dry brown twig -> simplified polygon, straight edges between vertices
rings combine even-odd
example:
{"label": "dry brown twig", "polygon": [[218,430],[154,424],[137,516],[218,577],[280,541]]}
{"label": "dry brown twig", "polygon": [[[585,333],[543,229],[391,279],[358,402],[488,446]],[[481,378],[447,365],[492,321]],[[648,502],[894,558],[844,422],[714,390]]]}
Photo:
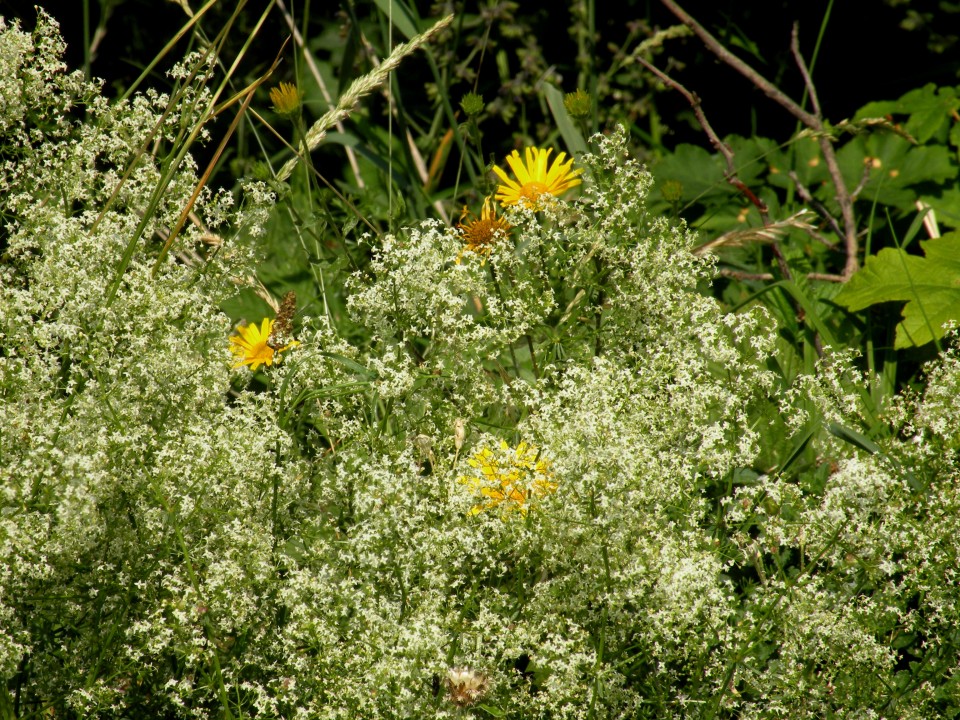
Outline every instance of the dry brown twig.
{"label": "dry brown twig", "polygon": [[813,113],[807,111],[745,62],[725,48],[721,43],[673,0],[660,0],[684,25],[690,28],[706,47],[721,60],[746,78],[763,93],[783,107],[815,134],[836,192],[836,199],[840,208],[842,223],[837,223],[842,230],[846,259],[842,275],[817,274],[815,279],[846,282],[858,269],[858,241],[852,196],[845,184],[830,137],[825,128],[814,84],[799,49],[797,28],[795,24],[792,35],[791,49],[802,76],[814,109]]}
{"label": "dry brown twig", "polygon": [[[771,224],[766,204],[738,178],[732,149],[720,139],[710,124],[703,110],[699,97],[674,79],[638,55],[635,59],[667,85],[683,95],[691,106],[698,121],[716,150],[724,157],[726,164],[724,175],[728,183],[737,188],[757,209],[764,226],[768,228]],[[772,251],[784,278],[791,278],[791,273],[777,242],[775,240],[770,243]]]}
{"label": "dry brown twig", "polygon": [[822,203],[815,198],[807,187],[802,182],[795,171],[790,170],[787,175],[792,181],[800,199],[815,210],[831,227],[838,237],[843,237],[843,231],[837,220]]}
{"label": "dry brown twig", "polygon": [[768,210],[766,204],[751,191],[737,176],[732,149],[721,140],[711,126],[702,108],[700,98],[674,79],[640,56],[634,58],[665,84],[683,95],[691,106],[698,121],[716,150],[724,157],[726,164],[725,177],[729,183],[735,186],[758,210],[764,225],[769,225]]}

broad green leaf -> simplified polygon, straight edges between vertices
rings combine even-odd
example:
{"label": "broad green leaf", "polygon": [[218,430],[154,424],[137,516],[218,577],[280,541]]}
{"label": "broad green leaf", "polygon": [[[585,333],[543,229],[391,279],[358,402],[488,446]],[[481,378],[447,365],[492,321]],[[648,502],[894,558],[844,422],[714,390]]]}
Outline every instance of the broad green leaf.
{"label": "broad green leaf", "polygon": [[[957,168],[952,158],[952,152],[944,145],[915,146],[896,134],[885,131],[878,131],[865,136],[858,136],[847,143],[837,152],[838,161],[848,186],[852,187],[861,182],[864,172],[864,163],[867,158],[871,164],[867,183],[861,193],[861,197],[912,212],[918,193],[916,186],[928,183],[941,184],[956,176]],[[820,192],[822,199],[829,202],[833,194],[832,188],[823,188]]]}
{"label": "broad green leaf", "polygon": [[954,231],[940,238],[920,242],[925,257],[909,254],[899,249],[885,248],[876,255],[867,258],[865,265],[836,296],[835,301],[853,312],[878,303],[896,301],[907,301],[902,313],[903,320],[896,328],[895,348],[899,349],[926,344],[942,337],[944,324],[950,321],[960,321],[960,232]]}
{"label": "broad green leaf", "polygon": [[683,202],[704,202],[708,196],[715,195],[727,201],[730,196],[738,193],[727,182],[724,176],[724,161],[718,154],[712,153],[701,147],[687,144],[680,144],[673,153],[665,156],[653,167],[654,174],[660,187],[667,181],[680,182],[681,198]]}
{"label": "broad green leaf", "polygon": [[829,172],[822,158],[822,153],[816,138],[810,137],[800,137],[794,139],[782,149],[770,153],[768,158],[769,172],[766,180],[772,185],[782,188],[795,188],[795,183],[788,173],[793,172],[801,184],[811,190],[821,185],[829,179]]}
{"label": "broad green leaf", "polygon": [[925,143],[951,124],[952,115],[960,106],[960,99],[956,95],[956,89],[951,87],[938,88],[932,83],[908,92],[895,101],[872,102],[866,105],[856,113],[854,120],[892,115],[905,115],[909,116],[904,129],[920,143]]}
{"label": "broad green leaf", "polygon": [[771,159],[780,156],[779,145],[771,139],[760,137],[751,137],[747,138],[736,135],[731,135],[724,138],[724,142],[730,147],[734,154],[737,177],[756,193],[760,192],[761,178],[771,171],[770,165]]}

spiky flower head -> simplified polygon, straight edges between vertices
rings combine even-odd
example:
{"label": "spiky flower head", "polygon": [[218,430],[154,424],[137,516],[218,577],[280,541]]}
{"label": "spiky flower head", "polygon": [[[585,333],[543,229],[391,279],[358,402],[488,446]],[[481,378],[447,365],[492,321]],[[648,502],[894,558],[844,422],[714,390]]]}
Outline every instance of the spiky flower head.
{"label": "spiky flower head", "polygon": [[469,706],[475,703],[483,697],[489,689],[489,680],[482,672],[466,667],[454,667],[447,670],[447,676],[444,681],[450,701],[461,708]]}
{"label": "spiky flower head", "polygon": [[511,448],[505,441],[501,441],[498,453],[488,447],[483,447],[466,462],[479,473],[459,478],[460,482],[466,485],[473,494],[485,499],[469,510],[469,515],[475,515],[487,510],[502,506],[504,512],[518,511],[523,515],[527,514],[532,497],[543,497],[555,491],[557,486],[549,467],[549,462],[541,457],[539,449],[522,441],[516,448]]}
{"label": "spiky flower head", "polygon": [[663,182],[660,187],[661,194],[664,200],[672,204],[680,201],[683,195],[683,186],[681,182],[677,180],[671,179]]}
{"label": "spiky flower head", "polygon": [[563,101],[565,108],[570,116],[577,119],[584,119],[590,116],[592,103],[589,95],[582,90],[578,88],[575,92],[566,94]]}
{"label": "spiky flower head", "polygon": [[300,111],[301,98],[300,94],[295,85],[281,81],[279,85],[274,87],[270,90],[269,95],[274,111],[280,115],[286,117],[295,117]]}
{"label": "spiky flower head", "polygon": [[512,179],[497,165],[493,169],[503,184],[498,186],[496,197],[504,207],[519,204],[531,209],[540,209],[546,196],[557,196],[582,182],[577,176],[582,173],[582,169],[572,169],[573,159],[567,159],[564,152],[559,153],[552,164],[548,164],[552,148],[542,149],[534,147],[527,147],[522,161],[518,151],[514,150],[506,159],[517,180]]}
{"label": "spiky flower head", "polygon": [[237,361],[233,367],[238,368],[246,364],[253,371],[257,370],[261,364],[271,366],[275,361],[279,362],[281,353],[298,344],[295,340],[281,347],[275,347],[270,344],[270,339],[273,328],[274,321],[269,318],[264,318],[259,326],[255,322],[238,328],[239,335],[230,337],[230,350],[237,357]]}
{"label": "spiky flower head", "polygon": [[507,221],[497,215],[491,197],[487,197],[484,201],[480,216],[476,216],[464,207],[458,228],[465,246],[464,250],[469,251],[481,256],[489,256],[494,243],[505,237],[512,227]]}
{"label": "spiky flower head", "polygon": [[485,109],[485,104],[481,95],[471,92],[467,92],[462,98],[460,104],[461,109],[469,116],[473,117],[479,115]]}

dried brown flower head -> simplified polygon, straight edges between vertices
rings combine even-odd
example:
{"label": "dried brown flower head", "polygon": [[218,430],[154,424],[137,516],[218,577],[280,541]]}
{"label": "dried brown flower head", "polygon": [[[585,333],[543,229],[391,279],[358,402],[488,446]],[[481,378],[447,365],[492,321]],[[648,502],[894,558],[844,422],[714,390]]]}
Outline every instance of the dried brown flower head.
{"label": "dried brown flower head", "polygon": [[447,689],[450,701],[459,707],[466,707],[474,704],[484,696],[489,689],[489,678],[479,671],[465,667],[455,667],[448,670],[444,683]]}

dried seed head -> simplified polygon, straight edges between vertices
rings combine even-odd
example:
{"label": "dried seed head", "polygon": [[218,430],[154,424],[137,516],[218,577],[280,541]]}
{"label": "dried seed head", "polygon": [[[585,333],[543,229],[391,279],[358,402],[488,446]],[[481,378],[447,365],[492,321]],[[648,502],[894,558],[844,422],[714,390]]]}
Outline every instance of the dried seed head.
{"label": "dried seed head", "polygon": [[489,689],[489,680],[486,675],[474,669],[463,667],[457,667],[448,669],[445,683],[450,701],[459,707],[466,707],[472,705],[483,697]]}

